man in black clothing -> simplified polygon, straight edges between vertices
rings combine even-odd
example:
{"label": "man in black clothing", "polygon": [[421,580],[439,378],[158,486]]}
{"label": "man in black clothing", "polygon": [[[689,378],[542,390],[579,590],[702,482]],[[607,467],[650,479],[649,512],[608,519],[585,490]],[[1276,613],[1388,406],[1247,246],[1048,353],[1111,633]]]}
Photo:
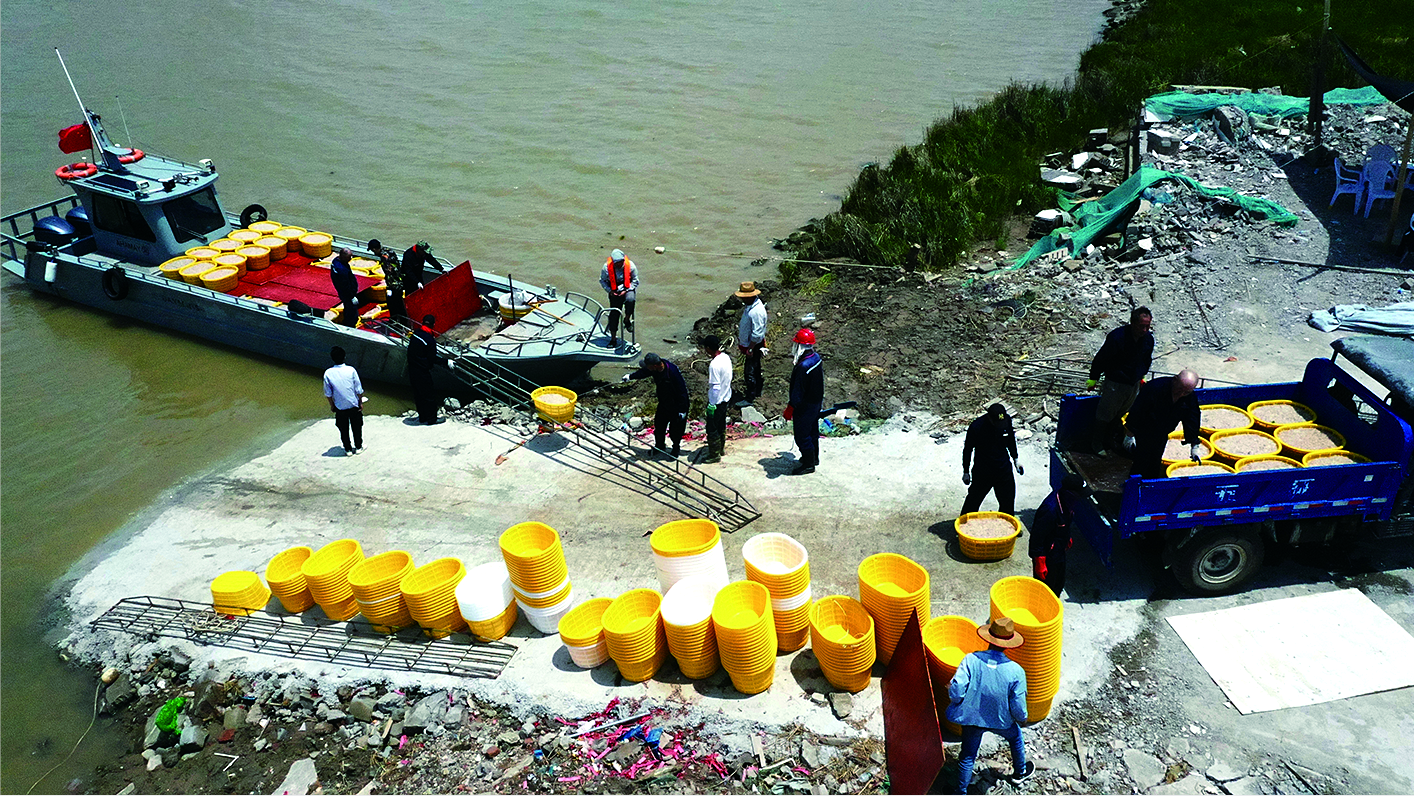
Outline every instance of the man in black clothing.
{"label": "man in black clothing", "polygon": [[1152,326],[1152,315],[1148,308],[1141,306],[1131,311],[1129,324],[1112,330],[1093,360],[1086,385],[1087,389],[1099,387],[1100,393],[1092,435],[1094,450],[1102,455],[1119,441],[1122,417],[1131,407],[1138,393],[1140,383],[1151,367],[1154,347],[1154,338],[1150,330]]}
{"label": "man in black clothing", "polygon": [[1200,406],[1194,393],[1199,377],[1193,370],[1183,370],[1176,376],[1158,378],[1144,385],[1134,403],[1127,420],[1125,446],[1134,448],[1131,473],[1147,478],[1161,478],[1166,476],[1166,468],[1162,461],[1169,433],[1181,423],[1184,431],[1184,443],[1190,446],[1190,457],[1196,462],[1200,457]]}
{"label": "man in black clothing", "polygon": [[419,424],[430,425],[440,422],[438,414],[441,404],[434,385],[433,370],[437,362],[436,343],[433,328],[436,322],[435,316],[429,314],[424,317],[422,323],[414,332],[410,340],[407,357],[409,381],[413,392]]}
{"label": "man in black clothing", "polygon": [[800,461],[792,471],[793,476],[813,473],[819,462],[819,424],[824,392],[822,360],[815,350],[816,338],[813,329],[801,328],[794,337],[793,354],[795,362],[791,375],[789,401],[784,414],[785,419],[792,420],[794,439],[801,453]]}
{"label": "man in black clothing", "polygon": [[1028,553],[1033,561],[1033,577],[1045,583],[1057,597],[1064,587],[1066,571],[1066,554],[1073,541],[1073,523],[1076,505],[1090,494],[1083,477],[1069,473],[1063,479],[1060,489],[1052,492],[1037,509],[1032,522]]}
{"label": "man in black clothing", "polygon": [[674,363],[664,360],[655,353],[646,353],[639,369],[622,377],[623,382],[645,378],[652,378],[655,384],[657,404],[654,420],[655,445],[658,450],[665,450],[665,433],[672,441],[671,455],[677,458],[680,454],[680,445],[684,433],[689,403],[688,389],[680,370]]}
{"label": "man in black clothing", "polygon": [[357,280],[351,268],[352,251],[342,247],[331,263],[330,272],[332,284],[341,302],[341,312],[338,321],[342,325],[355,326],[359,316],[356,295],[359,291]]}
{"label": "man in black clothing", "polygon": [[419,241],[403,253],[400,271],[403,281],[403,289],[404,295],[409,295],[421,286],[424,272],[424,265],[429,265],[433,267],[439,272],[444,272],[442,265],[432,254],[432,249],[426,241]]}
{"label": "man in black clothing", "polygon": [[[978,511],[985,496],[995,489],[1000,513],[1014,514],[1015,482],[1012,472],[1013,465],[1017,474],[1024,473],[1017,450],[1012,420],[1000,403],[989,406],[986,414],[975,419],[970,425],[966,434],[963,453],[963,483],[970,486],[961,511],[964,514]],[[974,449],[976,453],[975,466],[971,466]]]}

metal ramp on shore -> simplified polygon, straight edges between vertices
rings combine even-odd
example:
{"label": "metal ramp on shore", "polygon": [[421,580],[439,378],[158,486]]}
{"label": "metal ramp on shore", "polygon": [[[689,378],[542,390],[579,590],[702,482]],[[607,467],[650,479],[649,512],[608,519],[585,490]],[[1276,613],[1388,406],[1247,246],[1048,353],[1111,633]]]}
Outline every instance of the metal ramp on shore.
{"label": "metal ramp on shore", "polygon": [[269,614],[259,610],[248,616],[219,614],[212,604],[152,596],[125,598],[90,623],[91,627],[129,633],[152,642],[160,637],[183,639],[197,643],[328,664],[384,670],[480,678],[497,678],[518,648],[511,643],[479,641],[463,633],[440,639],[427,639],[417,627],[390,634],[378,633],[362,621],[338,622],[301,615]]}
{"label": "metal ramp on shore", "polygon": [[[609,466],[595,473],[692,517],[710,519],[728,534],[740,529],[762,516],[740,492],[692,465],[655,448],[634,448],[632,436],[625,431],[619,436],[619,422],[579,406],[575,421],[557,424],[541,419],[542,429],[551,428],[577,443],[584,452]],[[468,387],[489,399],[516,409],[535,411],[532,392],[540,386],[498,364],[469,345],[443,337],[437,342],[454,376]],[[411,327],[389,321],[386,326],[407,338],[413,333]]]}

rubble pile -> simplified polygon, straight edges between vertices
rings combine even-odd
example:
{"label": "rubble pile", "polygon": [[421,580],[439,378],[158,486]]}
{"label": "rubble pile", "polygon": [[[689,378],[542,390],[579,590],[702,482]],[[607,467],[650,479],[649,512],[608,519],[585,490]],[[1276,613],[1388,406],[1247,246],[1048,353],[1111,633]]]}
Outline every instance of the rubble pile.
{"label": "rubble pile", "polygon": [[325,792],[492,792],[515,793],[742,792],[775,793],[878,792],[887,787],[882,743],[870,737],[817,736],[795,726],[768,734],[736,730],[722,738],[711,733],[683,705],[614,699],[596,713],[569,717],[520,712],[475,698],[468,690],[402,690],[377,681],[327,687],[301,673],[242,673],[244,659],[223,662],[219,668],[193,669],[186,654],[170,650],[110,674],[111,682],[101,687],[98,712],[128,726],[133,752],[98,771],[97,792],[244,792],[294,792],[279,786],[299,779],[308,793],[321,786]]}

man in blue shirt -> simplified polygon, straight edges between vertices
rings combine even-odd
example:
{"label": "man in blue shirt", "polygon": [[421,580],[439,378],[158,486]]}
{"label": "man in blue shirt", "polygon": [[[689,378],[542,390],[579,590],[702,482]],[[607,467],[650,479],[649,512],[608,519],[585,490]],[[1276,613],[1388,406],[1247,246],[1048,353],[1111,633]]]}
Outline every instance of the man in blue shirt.
{"label": "man in blue shirt", "polygon": [[1131,311],[1129,324],[1112,330],[1093,359],[1086,385],[1087,389],[1099,388],[1100,394],[1093,430],[1093,444],[1097,453],[1104,456],[1107,449],[1112,450],[1119,440],[1120,418],[1129,411],[1138,394],[1140,383],[1151,367],[1155,343],[1152,331],[1152,314],[1148,308],[1141,306]]}
{"label": "man in blue shirt", "polygon": [[1007,657],[1005,650],[1021,646],[1025,640],[1016,632],[1011,618],[1001,617],[977,629],[978,636],[989,644],[989,650],[967,654],[949,684],[950,702],[946,718],[962,727],[962,740],[959,762],[959,793],[967,793],[983,732],[992,731],[1009,741],[1013,760],[1013,782],[1020,782],[1034,774],[1034,763],[1026,760],[1020,725],[1027,720],[1026,691],[1026,674],[1020,665]]}
{"label": "man in blue shirt", "polygon": [[357,370],[346,363],[346,352],[342,347],[334,346],[330,353],[334,365],[325,371],[323,380],[324,393],[335,416],[345,455],[352,456],[363,451],[362,431],[363,421],[361,408],[363,400],[363,389]]}
{"label": "man in blue shirt", "polygon": [[686,416],[689,409],[689,397],[687,385],[679,369],[674,363],[664,360],[657,353],[649,353],[644,356],[639,369],[622,377],[623,382],[645,378],[652,378],[655,384],[657,405],[654,421],[655,445],[658,450],[665,450],[665,434],[672,439],[671,456],[680,457],[680,445],[685,430]]}

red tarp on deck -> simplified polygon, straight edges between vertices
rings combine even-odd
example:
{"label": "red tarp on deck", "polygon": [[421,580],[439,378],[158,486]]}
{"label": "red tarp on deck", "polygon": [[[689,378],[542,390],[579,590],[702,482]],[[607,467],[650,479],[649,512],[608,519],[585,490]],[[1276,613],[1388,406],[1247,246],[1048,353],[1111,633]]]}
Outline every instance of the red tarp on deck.
{"label": "red tarp on deck", "polygon": [[[265,269],[247,272],[239,281],[238,286],[230,293],[286,303],[297,300],[323,312],[341,303],[333,287],[329,269],[310,265],[311,259],[302,255],[290,253]],[[379,279],[366,277],[355,273],[360,292],[380,283]]]}
{"label": "red tarp on deck", "polygon": [[481,309],[481,301],[469,261],[464,262],[406,297],[405,301],[408,317],[418,322],[427,314],[435,315],[434,333],[441,335]]}

